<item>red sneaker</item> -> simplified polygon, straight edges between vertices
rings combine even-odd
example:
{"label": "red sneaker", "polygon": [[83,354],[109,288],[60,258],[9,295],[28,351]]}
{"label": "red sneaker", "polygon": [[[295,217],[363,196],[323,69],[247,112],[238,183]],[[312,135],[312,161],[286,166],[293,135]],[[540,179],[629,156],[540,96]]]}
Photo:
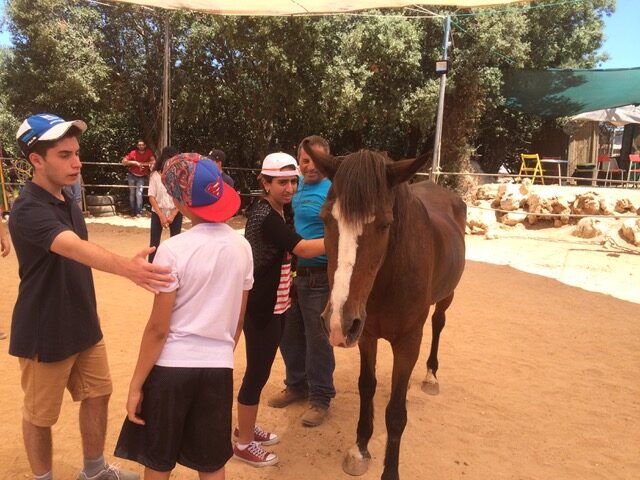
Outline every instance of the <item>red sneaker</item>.
{"label": "red sneaker", "polygon": [[263,467],[273,465],[278,462],[278,458],[276,454],[268,452],[255,442],[251,442],[244,450],[240,450],[236,444],[233,450],[233,457],[255,467]]}
{"label": "red sneaker", "polygon": [[[254,432],[254,437],[253,441],[258,444],[264,446],[268,446],[278,444],[280,439],[277,434],[269,432],[264,431],[261,427],[255,425]],[[233,434],[236,440],[236,442],[239,435],[239,431],[237,427],[234,430]]]}

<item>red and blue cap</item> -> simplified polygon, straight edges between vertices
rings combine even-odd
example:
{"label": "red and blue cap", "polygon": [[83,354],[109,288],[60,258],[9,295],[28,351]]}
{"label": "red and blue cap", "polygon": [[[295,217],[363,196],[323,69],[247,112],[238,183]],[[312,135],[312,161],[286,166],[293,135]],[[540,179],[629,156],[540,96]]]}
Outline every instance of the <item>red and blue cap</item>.
{"label": "red and blue cap", "polygon": [[167,160],[161,176],[162,181],[170,195],[200,218],[212,222],[224,222],[236,214],[240,206],[240,198],[237,192],[229,185],[224,182],[220,171],[213,160],[203,157],[197,153],[181,153]]}

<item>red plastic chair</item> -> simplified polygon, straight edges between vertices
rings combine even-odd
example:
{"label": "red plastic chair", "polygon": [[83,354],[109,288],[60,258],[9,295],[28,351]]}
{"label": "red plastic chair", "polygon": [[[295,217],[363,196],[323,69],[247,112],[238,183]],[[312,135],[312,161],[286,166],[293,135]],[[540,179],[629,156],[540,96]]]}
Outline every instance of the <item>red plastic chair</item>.
{"label": "red plastic chair", "polygon": [[629,168],[627,174],[627,186],[631,185],[635,187],[639,185],[640,175],[640,154],[629,154]]}

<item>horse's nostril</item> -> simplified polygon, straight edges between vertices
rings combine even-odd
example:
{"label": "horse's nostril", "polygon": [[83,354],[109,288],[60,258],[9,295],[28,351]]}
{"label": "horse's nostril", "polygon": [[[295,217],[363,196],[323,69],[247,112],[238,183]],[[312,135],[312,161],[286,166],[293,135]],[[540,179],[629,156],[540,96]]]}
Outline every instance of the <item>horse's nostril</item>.
{"label": "horse's nostril", "polygon": [[350,337],[359,333],[362,321],[359,319],[354,319],[350,328],[348,332],[348,336]]}

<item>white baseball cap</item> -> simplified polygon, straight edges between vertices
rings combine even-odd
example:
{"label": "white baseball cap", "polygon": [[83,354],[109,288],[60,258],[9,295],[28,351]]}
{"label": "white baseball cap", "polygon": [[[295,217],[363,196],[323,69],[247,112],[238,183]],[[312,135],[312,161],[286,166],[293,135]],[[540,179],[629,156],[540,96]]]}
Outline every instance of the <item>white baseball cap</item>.
{"label": "white baseball cap", "polygon": [[[296,159],[290,155],[283,152],[276,152],[268,155],[264,158],[260,174],[274,177],[295,176],[299,175]],[[281,170],[284,168],[291,166],[295,168],[293,169]]]}

